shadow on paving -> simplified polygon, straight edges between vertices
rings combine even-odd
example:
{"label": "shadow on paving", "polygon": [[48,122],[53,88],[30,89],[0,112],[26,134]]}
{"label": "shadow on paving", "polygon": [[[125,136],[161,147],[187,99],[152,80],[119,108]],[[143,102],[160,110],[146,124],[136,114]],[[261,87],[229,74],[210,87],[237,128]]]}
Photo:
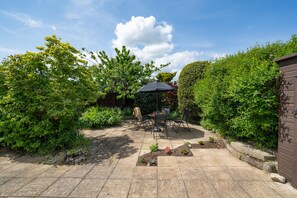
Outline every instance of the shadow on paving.
{"label": "shadow on paving", "polygon": [[168,129],[168,137],[172,139],[188,139],[203,138],[205,136],[205,132],[199,130],[195,128],[190,127],[190,132],[188,128],[179,127],[178,131],[174,130],[171,129],[171,126],[169,131]]}
{"label": "shadow on paving", "polygon": [[90,139],[92,143],[89,150],[90,154],[90,157],[83,163],[99,163],[105,160],[107,160],[113,157],[114,159],[118,159],[128,157],[134,154],[139,151],[138,149],[130,145],[130,144],[135,142],[127,135],[112,137],[107,137],[103,135],[95,137],[91,137],[87,138]]}
{"label": "shadow on paving", "polygon": [[[78,165],[89,164],[102,164],[109,165],[115,160],[122,158],[128,157],[134,154],[140,150],[130,144],[135,142],[127,135],[111,137],[109,136],[102,135],[95,137],[86,137],[91,143],[88,149],[88,153],[85,160],[78,163]],[[33,156],[19,152],[4,148],[0,148],[1,152],[0,153],[0,157],[5,158],[11,162],[24,163],[43,163],[47,156]],[[59,161],[52,164],[65,164],[64,161]],[[59,153],[53,157],[54,158],[60,155]],[[47,164],[49,163],[44,163]]]}

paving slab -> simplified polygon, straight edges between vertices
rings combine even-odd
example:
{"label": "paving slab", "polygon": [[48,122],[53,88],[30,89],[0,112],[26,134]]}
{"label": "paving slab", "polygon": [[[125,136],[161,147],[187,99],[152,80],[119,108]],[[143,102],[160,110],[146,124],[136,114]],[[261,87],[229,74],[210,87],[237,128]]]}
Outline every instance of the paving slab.
{"label": "paving slab", "polygon": [[237,181],[211,181],[211,183],[214,187],[220,197],[236,198],[240,197],[241,198],[248,198],[250,197],[241,187],[238,183]]}
{"label": "paving slab", "polygon": [[27,184],[13,194],[13,196],[32,196],[30,197],[38,196],[51,185],[59,178],[36,178],[36,179]]}
{"label": "paving slab", "polygon": [[0,156],[0,163],[1,165],[6,164],[11,164],[12,162],[12,158],[8,156]]}
{"label": "paving slab", "polygon": [[53,166],[45,172],[38,177],[59,177],[61,176],[68,171],[71,167],[72,166]]}
{"label": "paving slab", "polygon": [[15,164],[7,169],[6,169],[1,172],[0,173],[0,177],[14,177],[29,169],[32,165],[33,164],[19,163],[15,163]]}
{"label": "paving slab", "polygon": [[198,162],[197,161],[195,157],[175,157],[177,162],[178,167],[181,168],[185,169],[188,168],[190,169],[195,168],[199,168]]}
{"label": "paving slab", "polygon": [[181,173],[179,169],[180,168],[170,167],[158,167],[158,178],[159,180],[170,179],[182,179]]}
{"label": "paving slab", "polygon": [[60,178],[52,185],[46,190],[41,194],[41,196],[56,197],[67,197],[72,191],[79,183],[82,180],[79,178]]}
{"label": "paving slab", "polygon": [[106,179],[83,179],[79,184],[72,192],[69,196],[70,197],[79,197],[77,198],[84,197],[97,197],[102,188],[106,181]]}
{"label": "paving slab", "polygon": [[234,180],[229,173],[228,173],[226,168],[224,167],[204,167],[202,168],[206,175],[209,181],[210,180],[227,180],[231,181]]}
{"label": "paving slab", "polygon": [[135,167],[115,167],[115,168],[112,172],[109,178],[114,179],[130,179],[130,181],[133,177],[135,169]]}
{"label": "paving slab", "polygon": [[231,176],[234,180],[241,181],[271,181],[271,179],[268,173],[265,172],[254,167],[250,166],[251,167],[229,167],[228,166],[227,171]]}
{"label": "paving slab", "polygon": [[86,175],[86,178],[93,178],[104,179],[108,178],[114,168],[113,166],[105,166],[97,165],[95,166],[94,166],[90,172]]}
{"label": "paving slab", "polygon": [[116,198],[127,197],[131,182],[131,180],[121,180],[109,179],[105,184],[98,197],[105,197],[112,198],[112,197]]}
{"label": "paving slab", "polygon": [[17,177],[37,177],[41,175],[47,171],[52,167],[54,166],[50,165],[45,165],[39,164],[36,164],[32,165],[32,167],[29,167],[31,168],[17,175]]}
{"label": "paving slab", "polygon": [[9,168],[13,166],[15,164],[10,163],[8,164],[0,164],[0,172],[4,171]]}
{"label": "paving slab", "polygon": [[128,157],[122,158],[120,159],[117,165],[117,167],[135,167],[138,159],[138,156],[134,157],[133,155],[132,157]]}
{"label": "paving slab", "polygon": [[268,185],[264,182],[258,181],[246,182],[248,181],[240,181],[238,182],[240,185],[245,191],[250,196],[254,198],[281,198],[281,196]]}
{"label": "paving slab", "polygon": [[220,160],[221,165],[225,166],[229,166],[232,167],[230,166],[241,167],[249,167],[251,166],[247,163],[238,159],[235,157],[229,154],[230,155],[222,156],[214,156],[219,162]]}
{"label": "paving slab", "polygon": [[210,155],[203,155],[205,156],[201,156],[197,157],[195,156],[197,162],[199,166],[203,167],[208,166],[222,166],[222,162],[217,159],[218,158]]}
{"label": "paving slab", "polygon": [[204,172],[201,168],[195,168],[191,169],[187,168],[185,169],[181,168],[180,170],[182,175],[183,180],[198,180],[203,181],[207,180],[207,178]]}
{"label": "paving slab", "polygon": [[1,185],[11,179],[13,177],[0,177],[0,185]]}
{"label": "paving slab", "polygon": [[145,180],[133,179],[131,186],[129,191],[128,198],[157,198],[157,180]]}
{"label": "paving slab", "polygon": [[296,198],[297,196],[297,190],[292,187],[289,183],[284,184],[275,182],[264,182],[280,195],[283,197],[288,198]]}
{"label": "paving slab", "polygon": [[90,172],[90,171],[94,166],[94,164],[88,164],[86,165],[75,165],[70,168],[66,173],[61,176],[63,177],[82,178],[86,176],[86,174]]}
{"label": "paving slab", "polygon": [[158,167],[178,167],[178,165],[176,157],[170,156],[159,156],[158,159]]}
{"label": "paving slab", "polygon": [[203,198],[217,198],[219,197],[215,189],[211,184],[209,181],[193,180],[186,180],[184,181],[189,197],[190,198],[198,198],[196,197]]}
{"label": "paving slab", "polygon": [[188,197],[187,193],[183,180],[172,179],[170,180],[159,180],[158,183],[158,197],[161,198],[186,198]]}
{"label": "paving slab", "polygon": [[12,178],[12,179],[6,182],[0,186],[0,196],[7,196],[11,195],[18,190],[27,184],[34,179],[32,178]]}
{"label": "paving slab", "polygon": [[137,166],[135,170],[133,178],[138,179],[149,179],[156,180],[157,178],[157,167],[155,167],[149,166],[151,167],[143,166]]}

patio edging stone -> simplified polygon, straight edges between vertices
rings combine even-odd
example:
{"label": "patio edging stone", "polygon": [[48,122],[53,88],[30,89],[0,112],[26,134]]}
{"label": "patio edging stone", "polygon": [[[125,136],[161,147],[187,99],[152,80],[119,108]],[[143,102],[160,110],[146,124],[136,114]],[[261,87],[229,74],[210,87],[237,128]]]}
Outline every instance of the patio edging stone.
{"label": "patio edging stone", "polygon": [[255,148],[250,145],[245,144],[241,142],[231,142],[230,144],[223,140],[224,143],[228,151],[235,157],[257,168],[265,171],[271,173],[277,173],[278,171],[278,167],[276,155],[265,152]]}

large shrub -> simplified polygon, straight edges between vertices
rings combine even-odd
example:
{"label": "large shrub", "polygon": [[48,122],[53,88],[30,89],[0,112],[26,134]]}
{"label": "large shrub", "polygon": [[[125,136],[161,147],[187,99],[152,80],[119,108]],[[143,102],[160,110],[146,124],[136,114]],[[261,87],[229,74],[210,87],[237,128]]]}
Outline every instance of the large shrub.
{"label": "large shrub", "polygon": [[59,39],[54,36],[45,38],[45,46],[37,48],[40,52],[29,52],[10,56],[0,64],[0,116],[0,143],[2,146],[24,150],[30,152],[49,152],[57,149],[66,148],[74,146],[84,138],[78,133],[78,127],[79,109],[81,109],[92,100],[97,98],[98,89],[95,85],[91,77],[91,73],[85,61],[79,59],[79,52],[68,43],[64,43]]}
{"label": "large shrub", "polygon": [[122,113],[120,109],[118,108],[97,107],[96,107],[92,107],[88,109],[82,114],[82,115],[79,120],[80,120],[81,127],[88,128],[100,128],[117,125],[122,121]]}
{"label": "large shrub", "polygon": [[194,88],[195,98],[198,105],[202,110],[202,125],[210,129],[219,131],[224,135],[231,138],[250,141],[260,147],[276,148],[277,144],[278,116],[278,89],[279,67],[273,60],[278,57],[297,52],[297,38],[294,34],[289,42],[278,42],[271,44],[267,44],[262,46],[258,45],[243,52],[238,53],[219,60],[207,67],[203,80],[198,81]]}
{"label": "large shrub", "polygon": [[178,107],[181,112],[187,111],[191,110],[191,116],[197,117],[198,116],[200,111],[196,104],[195,104],[193,92],[193,87],[197,80],[200,80],[203,76],[206,65],[207,67],[210,63],[207,61],[197,61],[199,62],[194,62],[187,65],[183,68],[179,76],[178,83]]}
{"label": "large shrub", "polygon": [[139,92],[141,93],[137,93],[135,96],[134,104],[135,106],[140,108],[143,115],[151,113],[155,111],[156,111],[157,107],[156,104],[156,100],[159,99],[159,93],[151,93]]}

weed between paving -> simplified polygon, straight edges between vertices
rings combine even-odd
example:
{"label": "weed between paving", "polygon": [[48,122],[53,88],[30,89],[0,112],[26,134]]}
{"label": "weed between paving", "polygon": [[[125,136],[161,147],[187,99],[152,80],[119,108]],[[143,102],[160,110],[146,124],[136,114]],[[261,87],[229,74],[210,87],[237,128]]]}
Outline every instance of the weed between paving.
{"label": "weed between paving", "polygon": [[157,160],[158,156],[174,156],[185,157],[189,157],[193,156],[193,155],[190,149],[205,149],[212,148],[221,149],[225,148],[225,145],[221,142],[211,142],[207,141],[209,142],[203,142],[203,144],[185,144],[176,148],[171,150],[171,154],[170,155],[165,152],[165,149],[159,149],[158,151],[154,152],[147,153],[138,157],[137,166],[157,166]]}

